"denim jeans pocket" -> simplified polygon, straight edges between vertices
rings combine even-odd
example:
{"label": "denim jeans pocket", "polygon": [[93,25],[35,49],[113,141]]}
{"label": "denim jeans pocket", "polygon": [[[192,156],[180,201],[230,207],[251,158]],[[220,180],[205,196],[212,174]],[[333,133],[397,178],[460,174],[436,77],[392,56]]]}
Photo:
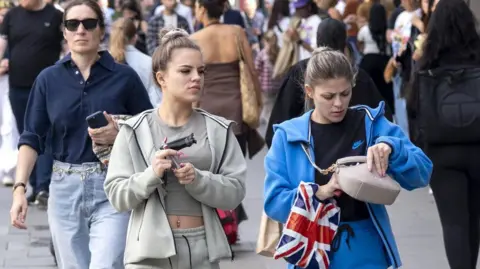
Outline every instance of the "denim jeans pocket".
{"label": "denim jeans pocket", "polygon": [[58,172],[54,171],[56,172],[52,172],[51,178],[51,182],[52,184],[54,183],[58,183],[64,180],[65,176],[65,173],[63,172]]}

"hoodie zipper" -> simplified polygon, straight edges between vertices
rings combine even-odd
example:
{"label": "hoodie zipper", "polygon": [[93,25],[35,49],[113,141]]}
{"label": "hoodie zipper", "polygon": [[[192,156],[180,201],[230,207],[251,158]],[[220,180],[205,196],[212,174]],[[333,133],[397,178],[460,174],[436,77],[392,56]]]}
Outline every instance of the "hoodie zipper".
{"label": "hoodie zipper", "polygon": [[[137,145],[138,148],[142,156],[142,160],[144,161],[146,167],[148,167],[148,164],[142,150],[141,150],[140,146],[136,133],[135,129],[133,129],[133,136]],[[141,218],[141,220],[137,234],[137,243],[139,240],[140,234],[143,224],[144,216],[146,208],[147,203],[147,199],[144,203],[143,210]]]}
{"label": "hoodie zipper", "polygon": [[[225,144],[221,159],[220,160],[216,173],[218,174],[220,168],[224,161],[226,148],[228,144],[229,140],[229,131],[231,127],[232,123],[230,123],[227,127]],[[137,146],[140,150],[141,156],[147,168],[148,164],[144,155],[140,147],[140,145],[134,128],[133,133],[133,135],[136,142]],[[140,225],[137,236],[137,241],[139,241],[140,232],[143,225],[143,221],[147,202],[145,202],[144,209]],[[175,252],[177,252],[177,246],[174,238],[173,231],[169,225],[171,234],[174,242]],[[164,212],[166,212],[165,206],[164,205],[161,201],[161,199],[160,195],[157,190],[157,194]],[[222,231],[223,230],[223,226],[221,225],[220,218],[216,209],[213,209],[213,210],[217,216],[217,219],[222,227]],[[231,259],[233,262],[234,258],[234,253],[232,248],[230,244],[228,244],[232,256]],[[223,232],[223,236],[226,242],[228,243],[228,239],[225,233]]]}
{"label": "hoodie zipper", "polygon": [[[148,162],[147,164],[146,158],[143,153],[140,147],[140,146],[135,130],[133,130],[133,135],[136,142],[137,146],[139,149],[146,167],[148,167]],[[143,224],[145,211],[148,199],[144,204],[142,216],[139,229],[138,230],[137,237],[137,241],[139,241],[140,234]],[[171,225],[167,225],[171,228],[168,229],[170,230],[174,245],[175,249],[175,253],[177,252],[177,248],[175,240],[173,233],[173,231],[170,226]],[[156,190],[160,203],[164,211],[165,213],[166,211],[166,210],[161,198],[160,195],[157,190]],[[168,223],[168,219],[167,217],[167,221]]]}
{"label": "hoodie zipper", "polygon": [[[225,144],[219,164],[217,168],[216,174],[218,174],[221,167],[224,161],[225,157],[225,153],[229,140],[229,131],[232,124],[230,123],[227,128]],[[234,258],[234,253],[232,247],[228,242],[228,239],[225,233],[226,232],[223,232],[222,233],[226,243],[227,242],[231,252],[231,259],[233,262]],[[213,210],[217,216],[217,220],[218,220],[223,231],[223,226],[220,221],[220,217],[216,209],[214,208]]]}
{"label": "hoodie zipper", "polygon": [[[392,260],[392,265],[394,268],[398,268],[397,262],[392,248],[388,240],[387,239],[386,234],[379,222],[373,210],[373,209],[369,203],[366,203],[368,211],[372,217],[372,220],[378,231],[384,243],[388,253]],[[371,124],[369,132],[370,132],[369,137],[370,145],[372,144],[373,132],[373,124],[375,119],[371,113],[367,108],[363,108],[366,112],[368,117],[370,118],[372,123]]]}

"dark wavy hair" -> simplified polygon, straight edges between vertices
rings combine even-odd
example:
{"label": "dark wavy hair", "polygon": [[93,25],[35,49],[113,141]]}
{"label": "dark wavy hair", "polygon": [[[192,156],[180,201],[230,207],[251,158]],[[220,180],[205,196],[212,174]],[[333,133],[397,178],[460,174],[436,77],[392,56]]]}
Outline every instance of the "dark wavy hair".
{"label": "dark wavy hair", "polygon": [[[273,4],[273,5],[270,17],[268,21],[267,28],[269,30],[273,29],[278,22],[283,18],[285,17],[289,17],[290,15],[289,1],[287,0],[275,0]],[[283,32],[287,29],[282,29]]]}
{"label": "dark wavy hair", "polygon": [[387,29],[387,14],[386,10],[382,4],[378,3],[374,3],[371,8],[370,11],[368,26],[371,33],[372,37],[380,51],[380,53],[385,54],[387,47],[386,33]]}
{"label": "dark wavy hair", "polygon": [[229,2],[225,0],[197,0],[198,3],[200,7],[204,7],[206,9],[207,15],[210,19],[218,19],[223,15],[226,3],[227,2]]}
{"label": "dark wavy hair", "polygon": [[328,47],[335,50],[341,51],[343,52],[347,46],[347,36],[346,27],[344,23],[335,19],[329,18],[322,20],[317,29],[317,33],[316,39],[317,43],[317,47]]}
{"label": "dark wavy hair", "polygon": [[427,37],[424,44],[423,54],[419,62],[419,66],[421,70],[425,70],[435,68],[439,66],[439,60],[444,56],[456,54],[460,58],[480,61],[480,38],[476,30],[477,22],[472,12],[464,0],[441,0],[437,5],[435,10],[430,18],[427,30]]}
{"label": "dark wavy hair", "polygon": [[124,0],[122,4],[121,5],[121,9],[122,11],[126,9],[130,10],[136,13],[137,14],[134,19],[142,21],[144,19],[143,17],[143,13],[140,4],[137,0]]}
{"label": "dark wavy hair", "polygon": [[429,21],[432,15],[433,3],[434,5],[435,0],[428,0],[428,10],[426,14],[422,8],[422,21],[424,25],[425,29],[429,28],[428,27]]}

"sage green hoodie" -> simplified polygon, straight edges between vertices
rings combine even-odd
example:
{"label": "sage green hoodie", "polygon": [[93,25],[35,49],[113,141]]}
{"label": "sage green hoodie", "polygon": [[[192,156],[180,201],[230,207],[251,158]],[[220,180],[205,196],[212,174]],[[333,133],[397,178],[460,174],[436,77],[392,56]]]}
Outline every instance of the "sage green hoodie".
{"label": "sage green hoodie", "polygon": [[[127,269],[155,268],[155,262],[177,255],[173,236],[164,208],[165,191],[162,187],[162,179],[157,177],[151,166],[155,153],[153,139],[164,139],[157,134],[152,134],[150,126],[156,124],[152,114],[158,112],[154,109],[144,112],[132,118],[120,123],[121,127],[113,147],[104,187],[108,198],[114,208],[120,211],[132,211],[128,228],[124,262]],[[197,169],[195,180],[186,186],[188,193],[197,200],[201,202],[208,249],[209,259],[212,262],[231,257],[232,253],[218,216],[215,209],[230,210],[235,209],[245,197],[246,162],[235,136],[230,127],[234,123],[225,119],[208,113],[202,110],[195,110],[205,116],[208,140],[212,151],[212,167],[210,171],[202,171]]]}

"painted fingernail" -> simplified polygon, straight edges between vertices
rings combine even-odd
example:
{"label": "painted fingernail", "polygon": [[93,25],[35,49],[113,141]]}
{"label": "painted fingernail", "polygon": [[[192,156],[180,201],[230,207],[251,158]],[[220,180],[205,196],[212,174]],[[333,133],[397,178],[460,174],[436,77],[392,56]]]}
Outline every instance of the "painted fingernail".
{"label": "painted fingernail", "polygon": [[180,166],[183,167],[186,165],[183,163],[181,163]]}
{"label": "painted fingernail", "polygon": [[163,143],[166,143],[167,141],[167,137],[165,137],[163,141]]}
{"label": "painted fingernail", "polygon": [[178,150],[177,155],[180,156],[184,155],[184,153],[179,151]]}

